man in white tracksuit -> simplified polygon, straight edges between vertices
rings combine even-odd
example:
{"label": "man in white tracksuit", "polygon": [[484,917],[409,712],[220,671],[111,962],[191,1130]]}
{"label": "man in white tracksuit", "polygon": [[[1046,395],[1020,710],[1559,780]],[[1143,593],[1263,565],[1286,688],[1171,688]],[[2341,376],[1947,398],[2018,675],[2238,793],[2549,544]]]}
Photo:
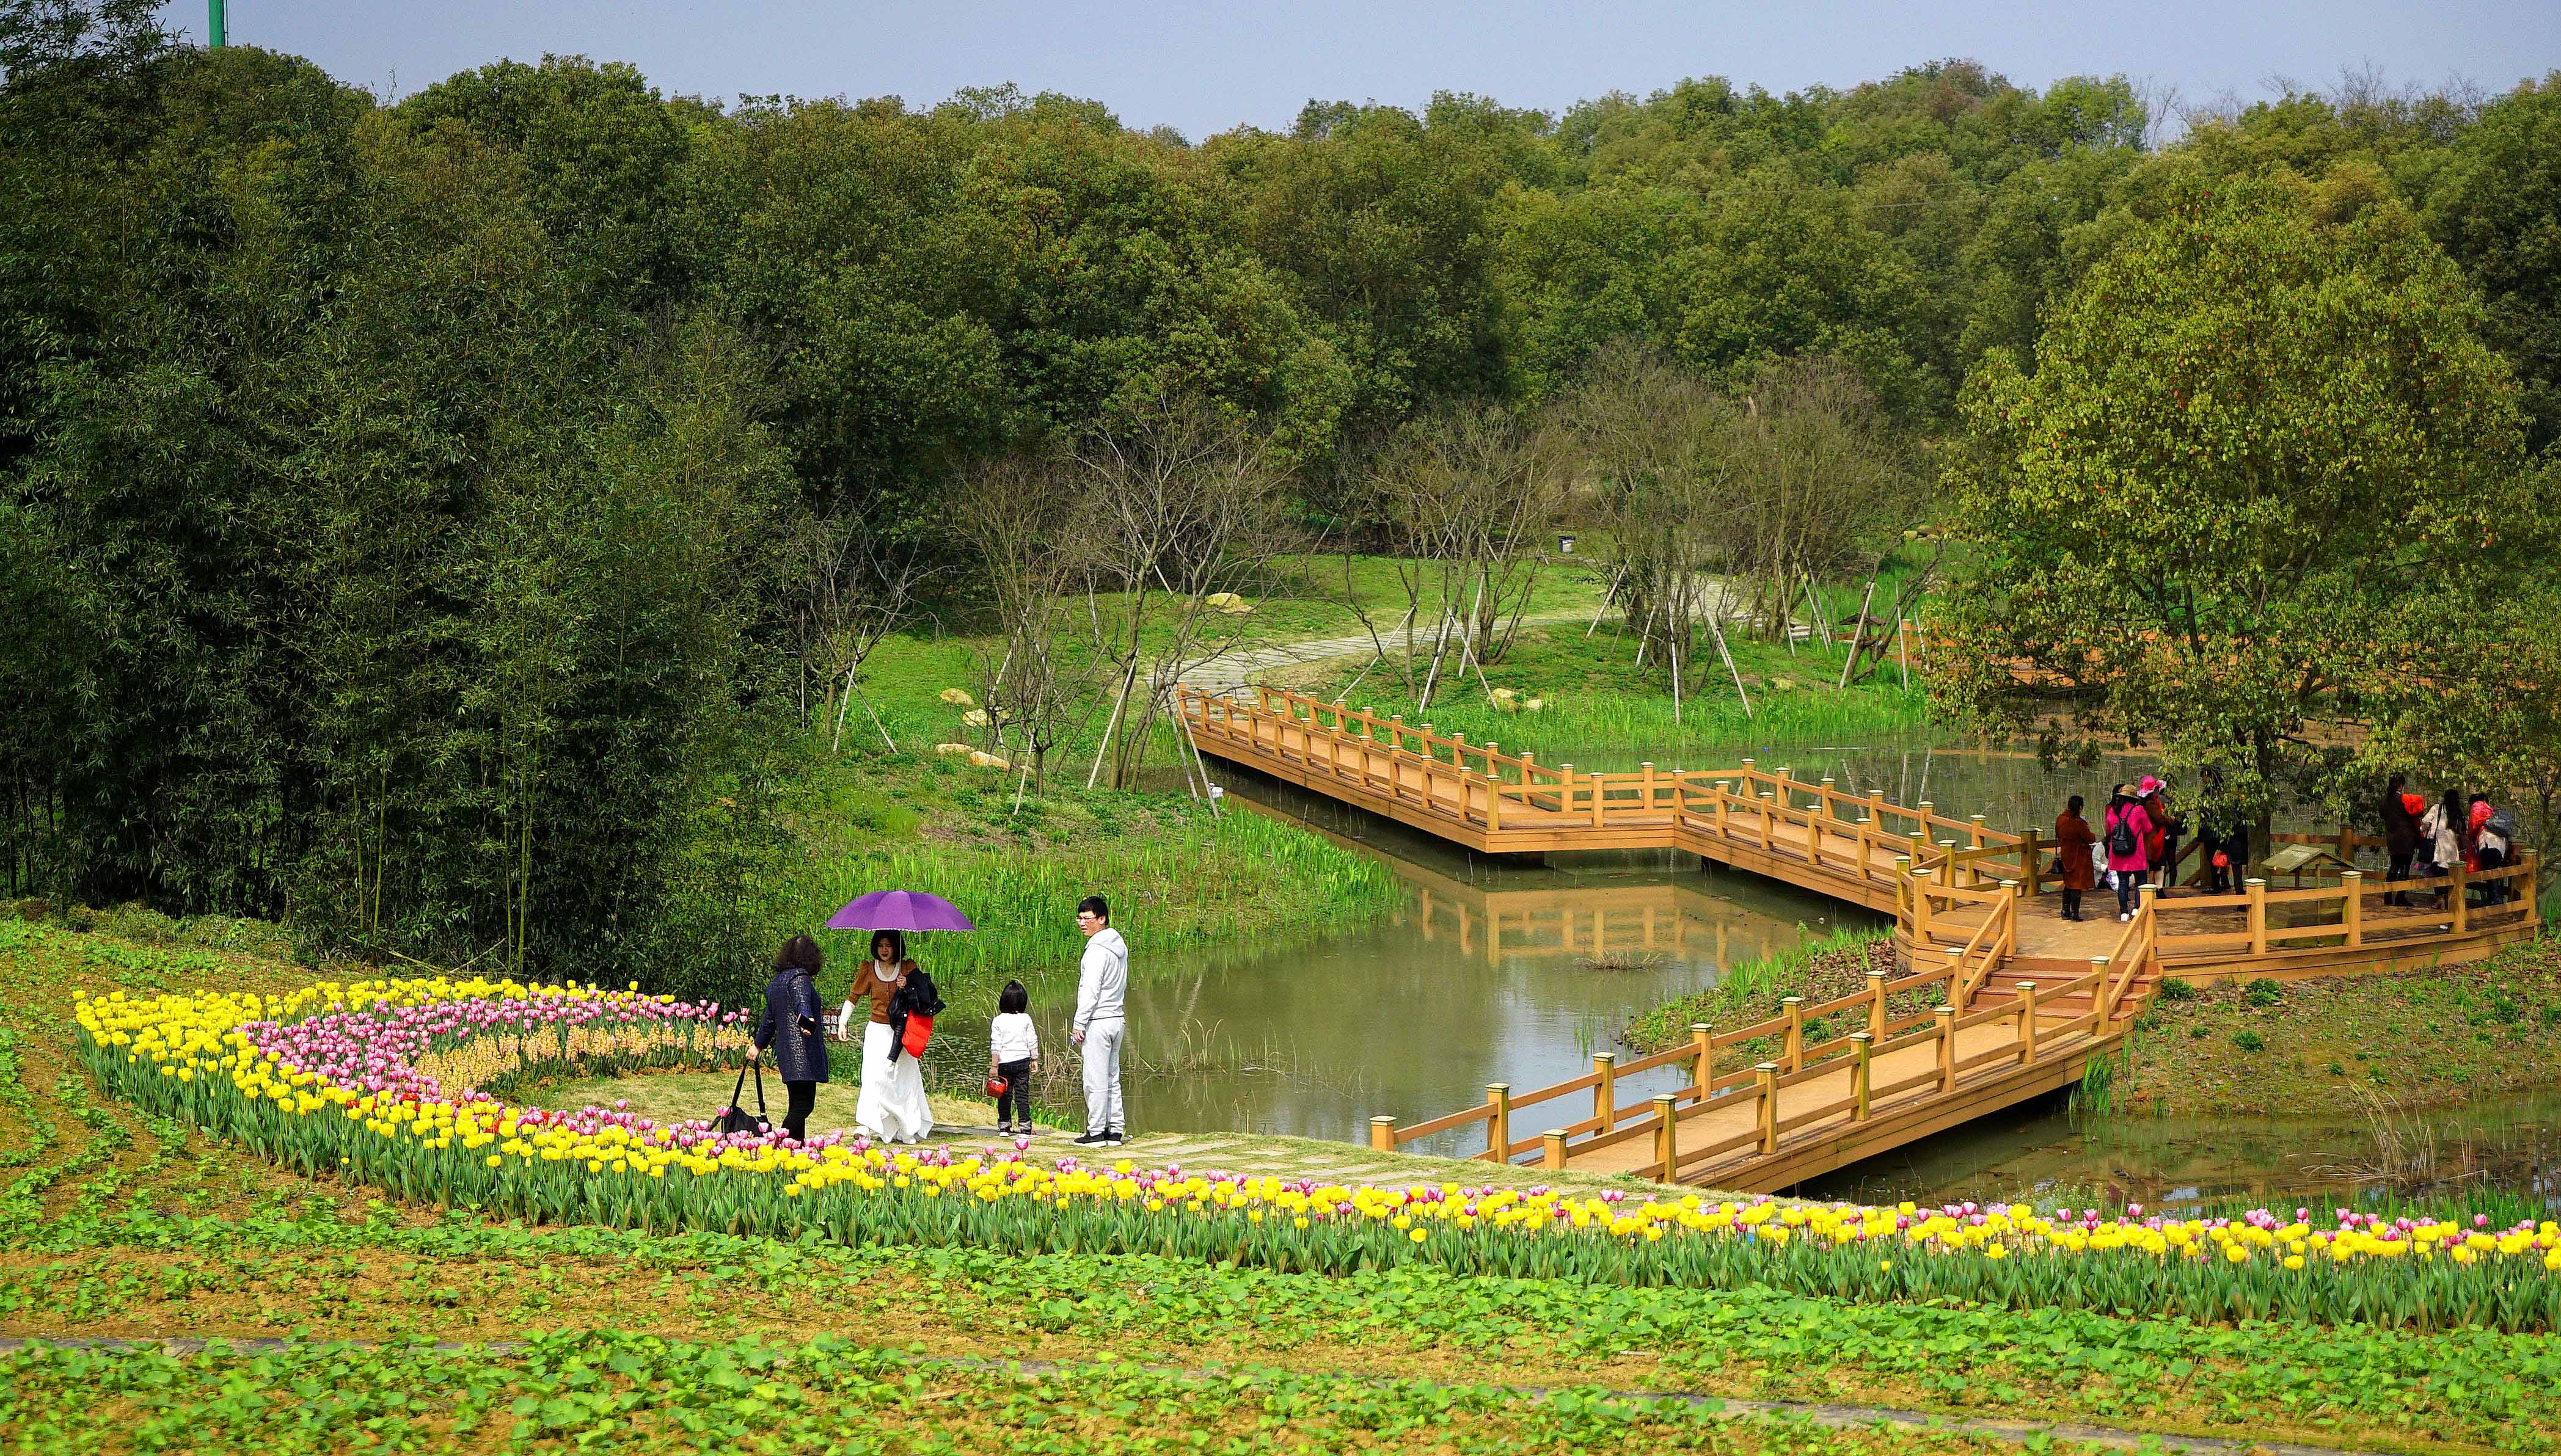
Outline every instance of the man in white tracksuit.
{"label": "man in white tracksuit", "polygon": [[1124,939],[1109,924],[1109,905],[1102,895],[1089,895],[1079,902],[1076,923],[1088,942],[1082,957],[1077,1008],[1070,1035],[1071,1042],[1082,1048],[1087,1110],[1085,1135],[1074,1141],[1082,1147],[1116,1146],[1125,1141],[1119,1077],[1119,1056],[1125,1037],[1124,1007],[1128,952]]}

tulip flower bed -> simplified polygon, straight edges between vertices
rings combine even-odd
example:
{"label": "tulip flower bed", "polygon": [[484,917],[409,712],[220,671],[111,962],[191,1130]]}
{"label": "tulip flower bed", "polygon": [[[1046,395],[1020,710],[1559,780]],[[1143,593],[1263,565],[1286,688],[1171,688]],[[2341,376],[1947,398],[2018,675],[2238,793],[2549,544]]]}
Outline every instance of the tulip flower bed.
{"label": "tulip flower bed", "polygon": [[2195,1318],[2538,1330],[2561,1329],[2561,1229],[2549,1222],[2494,1229],[2442,1222],[2257,1213],[2234,1219],[2102,1218],[2096,1211],[1808,1207],[1630,1192],[1588,1197],[1448,1185],[1357,1189],[1160,1169],[1034,1166],[1015,1149],[892,1151],[851,1143],[720,1135],[701,1123],[660,1126],[605,1108],[556,1114],[513,1106],[454,1074],[478,1066],[488,1082],[617,1059],[634,1066],[698,1055],[738,1019],[717,1007],[595,989],[438,980],[330,983],[276,998],[219,993],[83,999],[77,1009],[80,1053],[102,1082],[146,1110],[216,1132],[301,1173],[340,1173],[420,1201],[541,1221],[819,1237],[850,1244],[940,1245],[1095,1254],[1144,1253],[1335,1276],[1418,1263],[1466,1274],[1712,1288],[1758,1284],[1857,1300],[2134,1311]]}

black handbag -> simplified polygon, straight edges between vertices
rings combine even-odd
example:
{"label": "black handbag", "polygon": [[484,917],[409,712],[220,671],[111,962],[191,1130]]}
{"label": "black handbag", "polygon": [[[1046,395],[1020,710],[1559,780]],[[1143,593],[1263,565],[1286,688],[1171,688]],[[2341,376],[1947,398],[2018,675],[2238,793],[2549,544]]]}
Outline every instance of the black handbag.
{"label": "black handbag", "polygon": [[[723,1134],[750,1133],[761,1135],[768,1133],[771,1126],[767,1116],[760,1061],[753,1059],[742,1068],[728,1106],[721,1113],[714,1124],[715,1130]],[[757,1114],[748,1114],[738,1103],[751,1068],[756,1073],[759,1106]]]}

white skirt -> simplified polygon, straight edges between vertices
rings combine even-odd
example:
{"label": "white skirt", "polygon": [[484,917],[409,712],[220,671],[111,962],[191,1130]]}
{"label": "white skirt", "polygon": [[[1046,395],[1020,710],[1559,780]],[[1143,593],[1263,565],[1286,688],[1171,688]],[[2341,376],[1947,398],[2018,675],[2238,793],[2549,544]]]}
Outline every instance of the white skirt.
{"label": "white skirt", "polygon": [[934,1125],[919,1063],[914,1056],[902,1054],[894,1063],[890,1058],[894,1030],[886,1024],[866,1023],[861,1082],[855,1118],[858,1129],[880,1142],[919,1142],[931,1134]]}

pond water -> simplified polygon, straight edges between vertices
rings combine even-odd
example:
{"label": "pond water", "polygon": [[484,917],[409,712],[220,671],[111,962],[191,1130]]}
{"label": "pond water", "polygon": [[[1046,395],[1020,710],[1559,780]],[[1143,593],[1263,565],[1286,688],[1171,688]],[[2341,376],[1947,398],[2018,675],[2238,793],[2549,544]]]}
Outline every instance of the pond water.
{"label": "pond water", "polygon": [[[1388,863],[1409,893],[1397,914],[1311,945],[1222,947],[1133,965],[1127,1100],[1131,1127],[1167,1131],[1246,1130],[1362,1142],[1372,1113],[1412,1122],[1478,1104],[1494,1080],[1525,1090],[1582,1075],[1599,1050],[1634,1055],[1615,1040],[1627,1021],[1667,998],[1713,985],[1728,967],[1835,930],[1882,923],[1868,912],[1759,878],[1667,853],[1553,856],[1543,865],[1490,860],[1276,780],[1230,768],[1217,774],[1238,811],[1283,814]],[[2362,1116],[2318,1125],[2252,1119],[2073,1118],[2058,1093],[1826,1176],[1799,1192],[1865,1200],[1980,1198],[2083,1189],[2161,1206],[2234,1194],[2282,1198],[2348,1191],[2362,1175],[2432,1157],[2441,1175],[2551,1200],[2561,1197],[2561,1094],[2472,1106],[2378,1130]],[[2148,766],[2131,757],[2049,774],[2029,752],[1790,745],[1753,754],[1761,764],[1907,804],[1930,797],[1944,814],[1982,812],[1997,829],[2047,823],[2065,792],[2092,794]],[[1072,968],[1035,993],[1044,1040],[1061,1037],[1075,995]],[[1622,1106],[1678,1084],[1670,1069],[1620,1079]],[[1415,1150],[1457,1155],[1482,1148],[1480,1128],[1426,1138]],[[1525,1111],[1515,1136],[1563,1120]],[[1073,1088],[1048,1089],[1072,1110]],[[955,1025],[967,1046],[983,1029]]]}

